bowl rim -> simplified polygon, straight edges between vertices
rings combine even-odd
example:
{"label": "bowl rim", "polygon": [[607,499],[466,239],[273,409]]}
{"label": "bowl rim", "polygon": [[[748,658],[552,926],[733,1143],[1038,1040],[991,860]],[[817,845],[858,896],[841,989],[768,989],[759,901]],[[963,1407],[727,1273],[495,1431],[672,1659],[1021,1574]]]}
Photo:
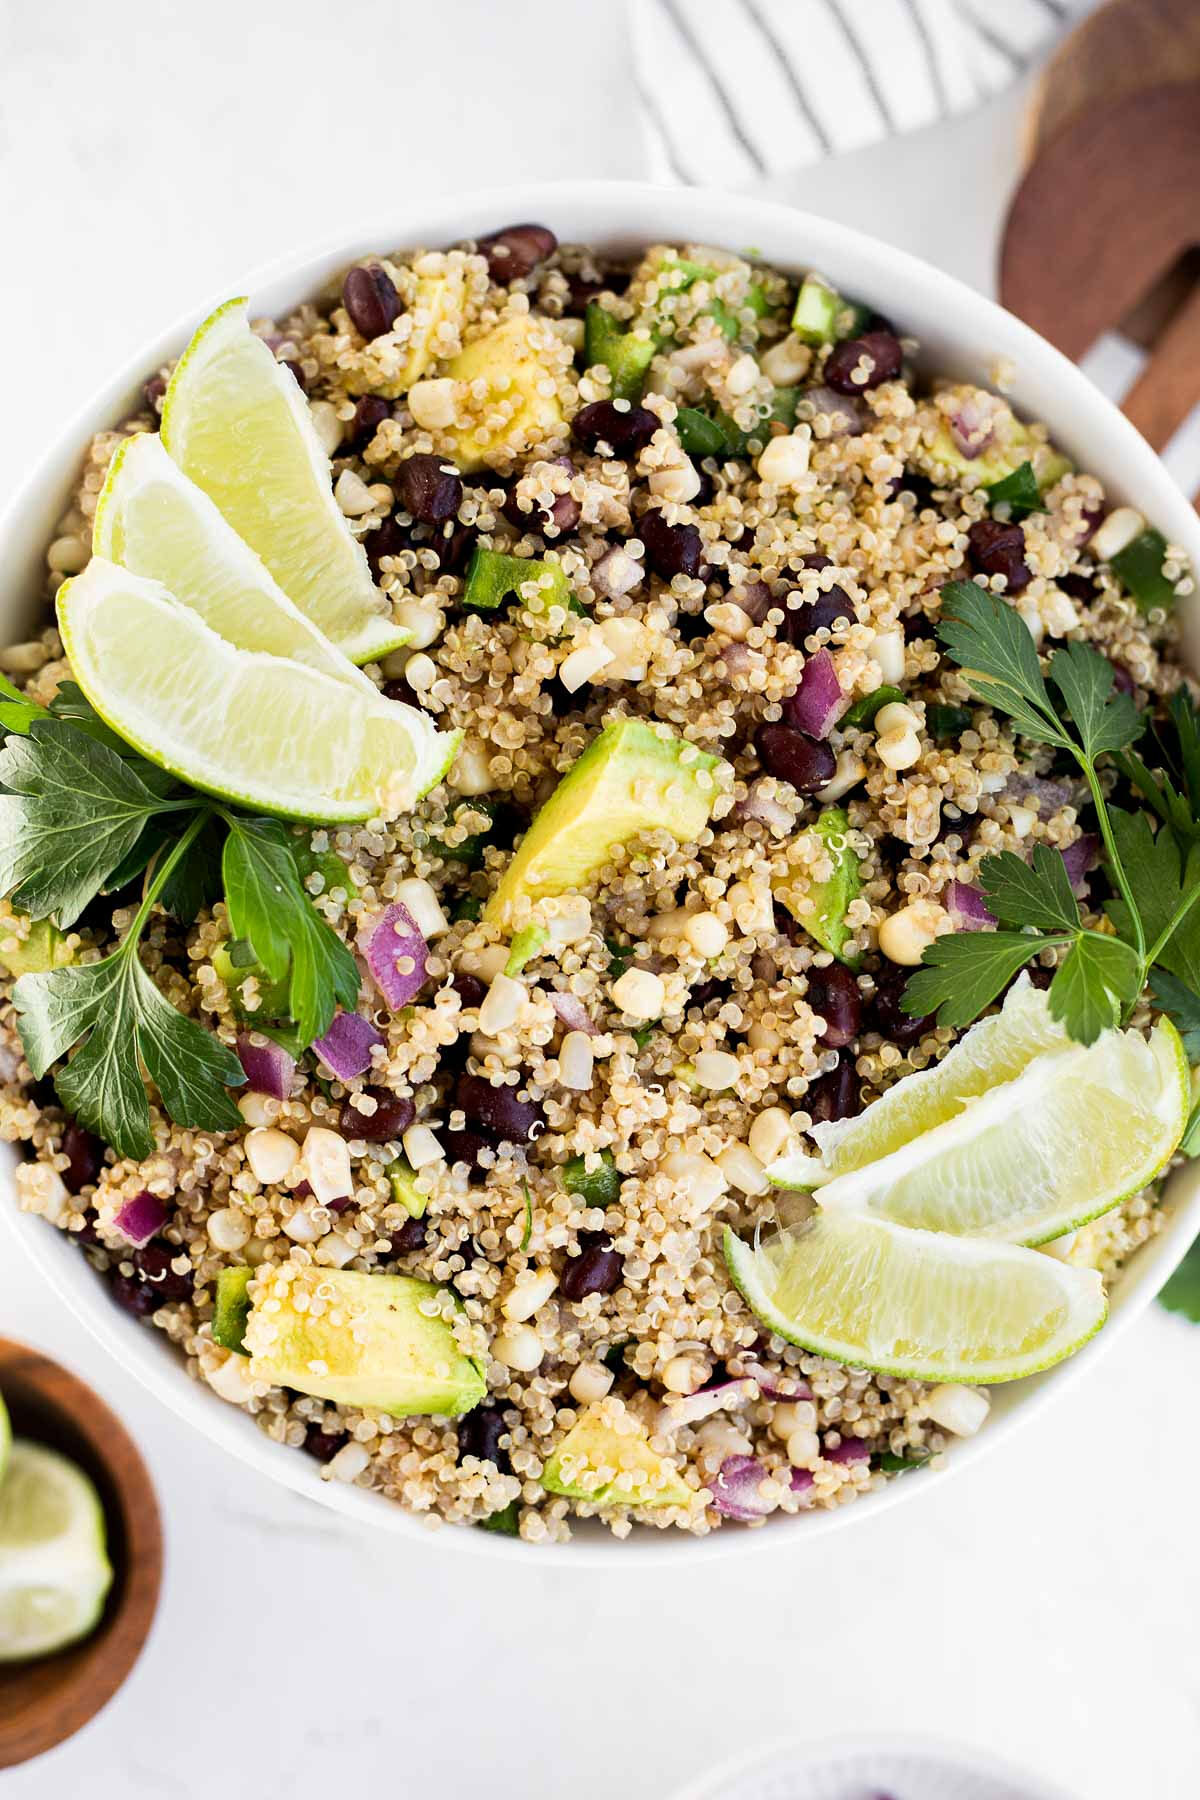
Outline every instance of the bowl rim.
{"label": "bowl rim", "polygon": [[[668,240],[753,245],[768,262],[787,268],[817,268],[848,289],[884,301],[904,319],[922,312],[932,323],[919,334],[943,370],[986,382],[1001,359],[1016,364],[1016,404],[1062,429],[1061,442],[1086,442],[1088,467],[1105,469],[1109,491],[1137,502],[1200,569],[1200,519],[1150,446],[1118,410],[1065,356],[998,304],[922,259],[844,224],[771,201],[703,188],[678,189],[644,182],[587,180],[495,187],[386,214],[266,262],[242,284],[255,312],[274,316],[312,296],[354,258],[399,244],[445,244],[495,228],[496,219],[547,218],[565,239],[614,247]],[[0,1213],[61,1301],[133,1376],[178,1416],[268,1478],[350,1517],[427,1545],[434,1540],[473,1555],[579,1568],[623,1558],[696,1561],[817,1540],[836,1527],[878,1516],[928,1488],[923,1482],[893,1481],[846,1507],[769,1522],[766,1529],[716,1530],[702,1537],[643,1528],[620,1542],[599,1527],[579,1528],[565,1545],[535,1545],[474,1529],[430,1530],[430,1522],[367,1490],[320,1479],[296,1452],[271,1442],[250,1419],[189,1375],[176,1348],[118,1312],[73,1246],[35,1215],[19,1212],[11,1196]],[[0,512],[0,552],[14,569],[13,592],[35,594],[46,545],[90,436],[125,415],[145,378],[183,348],[195,327],[231,291],[226,287],[185,312],[129,358],[59,427]],[[955,1445],[942,1476],[975,1463],[1077,1381],[1138,1317],[1185,1253],[1200,1224],[1199,1162],[1172,1177],[1172,1215],[1160,1236],[1143,1246],[1110,1289],[1113,1303],[1105,1329],[1069,1361],[1013,1387],[980,1436]],[[1022,391],[1048,395],[1050,401],[1021,400]]]}

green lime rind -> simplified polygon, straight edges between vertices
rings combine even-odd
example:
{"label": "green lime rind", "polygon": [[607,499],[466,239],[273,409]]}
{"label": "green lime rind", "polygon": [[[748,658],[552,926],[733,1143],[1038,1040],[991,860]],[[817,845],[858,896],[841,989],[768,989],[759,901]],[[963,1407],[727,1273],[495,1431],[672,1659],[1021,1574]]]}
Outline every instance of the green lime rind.
{"label": "green lime rind", "polygon": [[380,614],[378,591],[363,547],[353,535],[333,496],[330,462],[312,424],[308,404],[293,378],[249,327],[245,297],[228,300],[199,325],[172,375],[163,400],[160,436],[171,457],[211,499],[237,534],[256,551],[284,593],[354,664],[377,661],[409,640],[409,633]]}
{"label": "green lime rind", "polygon": [[1107,1032],[1090,1047],[1074,1046],[1035,1058],[1016,1079],[997,1085],[959,1113],[878,1161],[817,1188],[822,1208],[866,1212],[912,1228],[1006,1241],[1029,1247],[1047,1243],[1105,1213],[1147,1186],[1170,1160],[1184,1134],[1190,1101],[1190,1074],[1179,1032],[1163,1017],[1147,1040],[1137,1031]]}
{"label": "green lime rind", "polygon": [[[817,1214],[811,1222],[756,1249],[727,1228],[723,1248],[730,1277],[757,1318],[782,1339],[838,1363],[926,1383],[957,1382],[986,1385],[1024,1378],[1053,1366],[1078,1351],[1102,1327],[1108,1312],[1101,1276],[1016,1245],[920,1231],[856,1213]],[[1023,1289],[1031,1304],[1018,1305]],[[1008,1338],[1001,1328],[1008,1314]],[[953,1335],[958,1348],[945,1347]]]}

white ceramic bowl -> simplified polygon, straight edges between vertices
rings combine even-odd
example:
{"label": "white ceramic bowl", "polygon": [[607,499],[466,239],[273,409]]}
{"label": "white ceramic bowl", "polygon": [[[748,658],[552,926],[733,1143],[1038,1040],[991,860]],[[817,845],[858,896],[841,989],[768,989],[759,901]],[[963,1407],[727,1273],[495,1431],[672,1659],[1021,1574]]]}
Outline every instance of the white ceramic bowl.
{"label": "white ceramic bowl", "polygon": [[[844,291],[870,302],[921,341],[921,361],[932,371],[988,383],[998,358],[1010,360],[1016,372],[1011,395],[1018,410],[1047,423],[1061,448],[1102,479],[1111,495],[1137,506],[1200,566],[1200,520],[1141,436],[1071,363],[1018,320],[930,265],[828,220],[744,197],[631,183],[580,182],[502,189],[388,215],[317,249],[290,255],[246,283],[254,315],[276,316],[323,288],[342,267],[363,253],[410,245],[438,246],[524,219],[547,223],[560,237],[623,252],[654,241],[693,241],[753,250],[769,263],[794,271],[817,268]],[[474,1529],[430,1532],[402,1508],[355,1487],[319,1481],[312,1461],[269,1441],[249,1419],[190,1377],[166,1339],[118,1311],[76,1247],[38,1218],[19,1212],[6,1194],[0,1213],[52,1288],[112,1354],[183,1420],[265,1475],[368,1525],[483,1556],[528,1557],[578,1566],[615,1557],[703,1560],[823,1536],[930,1491],[930,1482],[897,1481],[845,1508],[775,1522],[758,1531],[727,1526],[703,1539],[642,1530],[620,1545],[597,1525],[582,1529],[568,1546],[538,1548]],[[0,642],[18,638],[35,620],[45,551],[91,435],[133,411],[142,383],[164,360],[179,353],[196,325],[227,293],[199,295],[194,308],[107,381],[60,433],[0,518],[0,565],[6,572]],[[950,1468],[963,1466],[1013,1434],[1016,1425],[1065,1391],[1086,1366],[1109,1350],[1163,1283],[1200,1227],[1200,1165],[1174,1178],[1172,1222],[1134,1261],[1114,1287],[1109,1324],[1077,1357],[1040,1376],[996,1392],[992,1417],[981,1434],[951,1451]]]}

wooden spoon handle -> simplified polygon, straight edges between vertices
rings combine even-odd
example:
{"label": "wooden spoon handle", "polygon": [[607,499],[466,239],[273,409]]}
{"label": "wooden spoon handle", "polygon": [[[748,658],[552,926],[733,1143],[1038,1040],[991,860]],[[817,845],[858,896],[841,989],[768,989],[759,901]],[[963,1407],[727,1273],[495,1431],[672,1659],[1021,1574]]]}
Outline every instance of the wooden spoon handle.
{"label": "wooden spoon handle", "polygon": [[1155,450],[1161,451],[1200,398],[1200,285],[1196,287],[1155,343],[1150,359],[1124,400],[1121,408]]}

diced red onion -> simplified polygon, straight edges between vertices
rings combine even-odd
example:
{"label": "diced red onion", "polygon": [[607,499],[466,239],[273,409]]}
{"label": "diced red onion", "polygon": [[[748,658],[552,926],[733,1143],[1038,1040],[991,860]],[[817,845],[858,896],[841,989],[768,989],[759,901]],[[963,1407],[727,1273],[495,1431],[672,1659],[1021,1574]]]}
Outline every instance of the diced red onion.
{"label": "diced red onion", "polygon": [[1100,839],[1096,834],[1084,833],[1073,843],[1060,852],[1072,890],[1077,894],[1087,889],[1087,874],[1098,865],[1100,858]]}
{"label": "diced red onion", "polygon": [[[408,910],[396,901],[385,908],[363,942],[363,950],[369,971],[385,1003],[394,1013],[409,1004],[419,993],[427,977],[428,945]],[[398,965],[405,961],[411,966],[403,971]]]}
{"label": "diced red onion", "polygon": [[335,1076],[343,1080],[353,1079],[365,1072],[371,1065],[373,1047],[384,1042],[383,1036],[371,1022],[358,1013],[338,1012],[324,1036],[314,1041],[313,1047]]}
{"label": "diced red onion", "polygon": [[1006,800],[1031,801],[1040,815],[1049,816],[1074,802],[1076,789],[1073,783],[1064,779],[1035,776],[1017,770],[1008,779],[1003,790]]}
{"label": "diced red onion", "polygon": [[792,1469],[788,1486],[794,1495],[806,1494],[809,1504],[813,1497],[814,1478],[809,1471],[800,1469]]}
{"label": "diced red onion", "polygon": [[590,579],[593,587],[602,594],[611,599],[621,598],[641,583],[645,572],[642,563],[632,556],[621,546],[617,545],[609,549],[592,568]]}
{"label": "diced red onion", "polygon": [[769,587],[762,581],[754,581],[731,589],[728,596],[729,600],[740,607],[753,622],[761,623],[772,606],[772,598]]}
{"label": "diced red onion", "polygon": [[168,1215],[167,1205],[162,1199],[143,1190],[125,1202],[115,1215],[114,1225],[132,1246],[143,1248],[162,1230]]}
{"label": "diced red onion", "polygon": [[969,460],[977,459],[994,443],[996,414],[994,407],[971,394],[948,418],[949,431],[959,452]]}
{"label": "diced red onion", "polygon": [[240,1033],[236,1041],[236,1051],[246,1075],[249,1089],[284,1101],[290,1097],[297,1062],[283,1047],[269,1040],[256,1044],[249,1033]]}
{"label": "diced red onion", "polygon": [[752,784],[745,800],[738,803],[734,810],[737,817],[743,819],[757,819],[781,831],[790,832],[794,826],[794,814],[772,795],[765,791],[766,784],[760,781]]}
{"label": "diced red onion", "polygon": [[858,396],[844,395],[829,387],[821,385],[806,389],[801,399],[812,408],[813,414],[827,416],[832,422],[831,435],[859,435],[866,429],[871,416],[865,402]]}
{"label": "diced red onion", "polygon": [[599,1030],[580,1000],[576,996],[554,990],[550,990],[548,996],[551,1006],[563,1024],[571,1031],[581,1031],[588,1035],[597,1035]]}
{"label": "diced red onion", "polygon": [[732,640],[720,651],[720,659],[730,677],[736,677],[746,674],[750,668],[761,662],[761,657],[757,657],[747,644]]}
{"label": "diced red onion", "polygon": [[846,1437],[836,1449],[823,1449],[821,1454],[824,1461],[842,1465],[870,1459],[871,1451],[869,1445],[862,1438]]}
{"label": "diced red onion", "polygon": [[672,1396],[661,1409],[661,1424],[664,1429],[673,1430],[685,1425],[692,1425],[719,1411],[738,1405],[755,1398],[757,1391],[756,1385],[751,1379],[727,1380],[685,1396]]}
{"label": "diced red onion", "polygon": [[777,1375],[743,1357],[739,1362],[744,1377],[755,1382],[762,1396],[770,1400],[787,1402],[806,1401],[812,1399],[812,1390],[802,1377]]}
{"label": "diced red onion", "polygon": [[806,660],[798,688],[786,702],[787,723],[816,740],[824,740],[849,702],[842,692],[833,658],[828,648],[823,647]]}
{"label": "diced red onion", "polygon": [[753,1456],[735,1455],[725,1459],[710,1485],[714,1508],[724,1516],[742,1522],[751,1522],[767,1516],[775,1510],[775,1503],[762,1499],[761,1488],[768,1472]]}
{"label": "diced red onion", "polygon": [[996,918],[990,911],[980,890],[969,884],[953,880],[947,886],[945,893],[946,909],[956,929],[976,930],[997,924]]}

